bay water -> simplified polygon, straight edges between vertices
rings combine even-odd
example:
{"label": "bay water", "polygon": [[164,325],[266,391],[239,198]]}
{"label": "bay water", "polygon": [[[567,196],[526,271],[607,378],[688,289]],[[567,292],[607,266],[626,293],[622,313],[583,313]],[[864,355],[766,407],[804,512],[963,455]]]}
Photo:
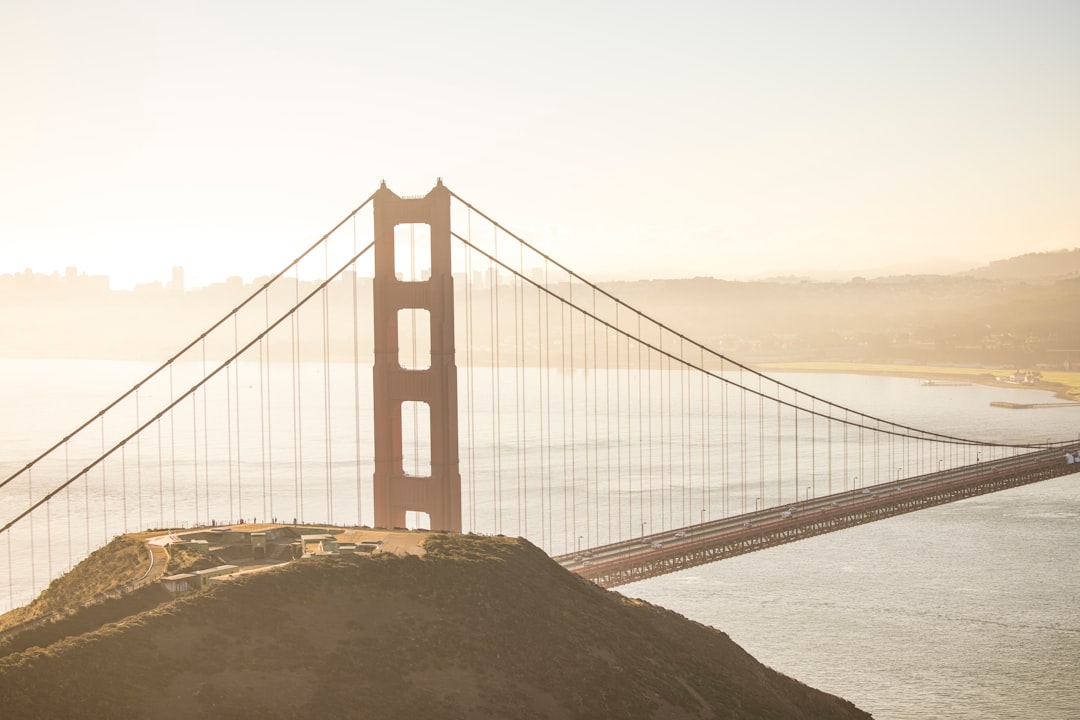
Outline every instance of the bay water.
{"label": "bay water", "polygon": [[[618,591],[661,605],[725,632],[762,662],[810,685],[848,698],[880,719],[935,718],[1080,718],[1080,572],[1080,476],[1074,475],[927,510],[622,587]],[[780,378],[817,396],[914,427],[990,441],[1035,442],[1077,439],[1080,428],[1080,407],[1015,410],[991,407],[990,402],[1054,402],[1047,392],[983,386],[924,386],[911,378],[791,373]],[[146,364],[120,362],[0,361],[0,467],[5,477],[112,400],[147,372]]]}

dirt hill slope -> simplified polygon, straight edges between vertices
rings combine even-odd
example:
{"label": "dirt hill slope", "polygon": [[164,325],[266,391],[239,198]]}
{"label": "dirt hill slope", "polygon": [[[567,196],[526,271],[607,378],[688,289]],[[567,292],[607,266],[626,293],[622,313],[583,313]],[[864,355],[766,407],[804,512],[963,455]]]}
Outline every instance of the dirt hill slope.
{"label": "dirt hill slope", "polygon": [[432,536],[425,556],[328,557],[243,576],[87,634],[0,658],[0,706],[6,719],[41,717],[90,718],[354,718],[417,717],[440,718],[869,718],[846,701],[815,690],[761,665],[723,634],[668,611],[602,589],[564,571],[539,550],[521,539]]}

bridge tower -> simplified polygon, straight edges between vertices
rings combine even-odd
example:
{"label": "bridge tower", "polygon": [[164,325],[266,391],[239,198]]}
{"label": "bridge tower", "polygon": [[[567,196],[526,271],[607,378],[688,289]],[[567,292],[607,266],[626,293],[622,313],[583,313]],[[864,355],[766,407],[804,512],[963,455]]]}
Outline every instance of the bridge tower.
{"label": "bridge tower", "polygon": [[[432,530],[461,531],[461,485],[458,448],[457,374],[454,345],[454,298],[450,246],[450,193],[440,180],[424,198],[402,198],[388,189],[384,181],[374,197],[375,274],[373,288],[374,340],[374,520],[376,527],[405,527],[407,510],[427,512]],[[409,401],[427,403],[430,426],[431,476],[407,475],[403,465],[402,403]],[[395,226],[416,223],[430,226],[430,275],[426,280],[408,281],[398,279],[395,266]],[[399,364],[399,309],[420,309],[429,311],[431,365],[425,369],[406,369]]]}

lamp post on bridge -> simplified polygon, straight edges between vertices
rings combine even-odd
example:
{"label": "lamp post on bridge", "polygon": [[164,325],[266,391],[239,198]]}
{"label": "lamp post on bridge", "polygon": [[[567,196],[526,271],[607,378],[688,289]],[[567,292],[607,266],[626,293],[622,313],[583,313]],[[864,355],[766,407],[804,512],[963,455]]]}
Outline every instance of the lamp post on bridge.
{"label": "lamp post on bridge", "polygon": [[807,486],[805,489],[805,496],[804,501],[808,503],[809,499],[809,495],[812,488],[812,486]]}
{"label": "lamp post on bridge", "polygon": [[646,524],[647,526],[647,521],[641,521],[641,541],[643,545],[644,543],[644,531]]}
{"label": "lamp post on bridge", "polygon": [[760,509],[761,498],[759,497],[755,499],[755,512],[759,511]]}
{"label": "lamp post on bridge", "polygon": [[580,547],[581,541],[583,538],[582,534],[577,537],[576,552],[580,554]]}
{"label": "lamp post on bridge", "polygon": [[896,481],[900,481],[900,474],[903,468],[901,467],[897,467]]}
{"label": "lamp post on bridge", "polygon": [[939,472],[943,471],[943,467],[944,457],[939,457]]}

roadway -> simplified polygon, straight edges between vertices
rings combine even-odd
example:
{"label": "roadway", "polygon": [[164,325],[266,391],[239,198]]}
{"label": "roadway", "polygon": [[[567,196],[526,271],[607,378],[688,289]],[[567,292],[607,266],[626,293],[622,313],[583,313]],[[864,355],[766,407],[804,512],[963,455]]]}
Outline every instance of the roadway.
{"label": "roadway", "polygon": [[1071,448],[1054,448],[965,466],[807,499],[799,502],[664,531],[556,557],[556,561],[569,570],[609,587],[824,533],[993,491],[1080,471],[1080,462],[1066,465],[1065,454]]}

